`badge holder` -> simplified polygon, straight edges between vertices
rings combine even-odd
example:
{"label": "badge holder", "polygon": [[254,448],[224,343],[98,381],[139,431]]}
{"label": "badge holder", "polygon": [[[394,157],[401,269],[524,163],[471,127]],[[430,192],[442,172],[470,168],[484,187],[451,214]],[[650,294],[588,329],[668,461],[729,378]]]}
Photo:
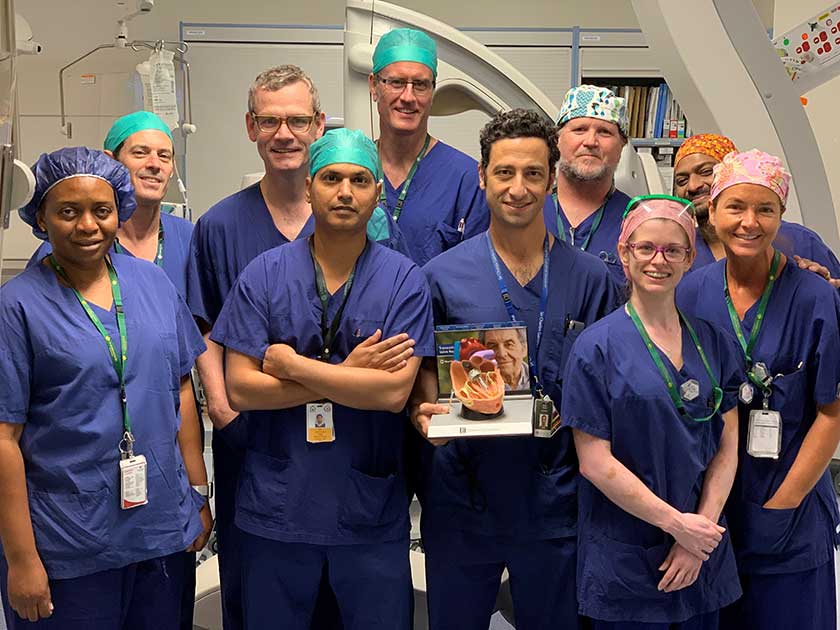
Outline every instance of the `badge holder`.
{"label": "badge holder", "polygon": [[119,445],[120,457],[119,467],[120,471],[120,492],[121,510],[127,510],[148,504],[147,485],[147,463],[144,455],[135,455],[133,448],[135,441],[131,432],[126,431]]}
{"label": "badge holder", "polygon": [[335,441],[335,433],[333,417],[333,406],[331,402],[326,401],[315,403],[308,403],[306,412],[307,430],[307,442],[312,443],[327,443]]}
{"label": "badge holder", "polygon": [[543,438],[551,438],[559,429],[561,425],[561,419],[555,408],[554,404],[550,397],[544,394],[536,396],[533,400],[532,427],[532,433],[534,437]]}
{"label": "badge holder", "polygon": [[760,458],[778,459],[781,450],[782,422],[780,412],[769,409],[769,400],[772,389],[768,386],[764,391],[763,396],[762,409],[750,410],[747,438],[747,452],[751,457]]}

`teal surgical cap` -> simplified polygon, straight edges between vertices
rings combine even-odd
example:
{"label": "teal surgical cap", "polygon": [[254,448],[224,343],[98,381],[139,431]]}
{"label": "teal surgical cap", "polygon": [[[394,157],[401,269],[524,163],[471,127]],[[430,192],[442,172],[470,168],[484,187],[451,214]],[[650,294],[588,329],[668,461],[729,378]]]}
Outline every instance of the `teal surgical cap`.
{"label": "teal surgical cap", "polygon": [[166,134],[172,142],[171,131],[164,121],[154,113],[146,111],[137,111],[126,115],[116,120],[110,129],[104,141],[104,149],[112,152],[116,151],[129,136],[137,132],[147,130],[157,130]]}
{"label": "teal surgical cap", "polygon": [[390,64],[404,61],[421,63],[431,69],[433,76],[437,77],[437,56],[436,45],[433,39],[423,32],[406,28],[401,28],[390,31],[381,37],[373,53],[373,73],[377,73]]}
{"label": "teal surgical cap", "polygon": [[372,173],[376,181],[381,181],[382,175],[378,153],[376,146],[362,131],[341,128],[329,131],[310,145],[310,175],[314,176],[322,168],[331,164],[342,163],[354,164],[367,169]]}

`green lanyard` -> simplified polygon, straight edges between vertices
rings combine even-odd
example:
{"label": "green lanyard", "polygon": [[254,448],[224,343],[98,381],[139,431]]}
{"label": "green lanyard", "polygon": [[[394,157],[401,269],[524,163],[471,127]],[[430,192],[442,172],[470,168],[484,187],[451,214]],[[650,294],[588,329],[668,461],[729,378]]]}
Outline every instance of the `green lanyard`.
{"label": "green lanyard", "polygon": [[309,247],[315,271],[317,289],[322,308],[321,319],[322,351],[317,358],[323,361],[328,361],[331,353],[331,347],[340,324],[341,318],[354,282],[356,269],[357,259],[345,283],[341,303],[330,325],[327,325],[327,312],[330,295],[327,289],[323,272],[316,258],[314,248],[314,234],[309,240]]}
{"label": "green lanyard", "polygon": [[[124,434],[123,439],[128,450],[123,452],[131,453],[132,436],[127,403],[125,380],[125,367],[127,360],[127,336],[121,291],[116,272],[110,260],[106,257],[105,261],[107,266],[112,294],[116,312],[116,319],[120,337],[121,353],[117,352],[110,335],[87,301],[75,287],[73,287],[66,272],[51,253],[48,260],[55,271],[71,288],[85,312],[105,341],[114,368],[119,380],[120,397],[123,419]],[[121,452],[123,447],[121,442]]]}
{"label": "green lanyard", "polygon": [[[410,185],[418,167],[426,152],[430,143],[431,137],[428,133],[426,136],[425,141],[412,166],[403,185],[398,197],[397,202],[392,213],[393,220],[397,222],[401,214],[402,210]],[[385,206],[386,202],[386,195],[385,186],[383,185],[379,201],[380,205]]]}
{"label": "green lanyard", "polygon": [[678,312],[680,320],[687,330],[706,370],[713,387],[714,409],[707,417],[695,418],[687,413],[670,373],[666,367],[657,348],[650,338],[632,303],[627,302],[627,310],[649,353],[664,380],[669,395],[680,413],[685,417],[697,422],[708,421],[718,413],[723,397],[723,393],[713,373],[694,329],[678,308]]}
{"label": "green lanyard", "polygon": [[[587,251],[591,238],[597,231],[601,224],[606,207],[613,194],[615,189],[612,189],[596,212],[591,229],[579,248],[583,251]],[[560,239],[565,243],[567,240],[565,223],[563,220],[556,191],[552,196],[554,204],[557,222],[557,227]]]}
{"label": "green lanyard", "polygon": [[740,320],[731,298],[726,277],[726,269],[724,265],[724,280],[725,300],[734,332],[743,350],[746,362],[747,374],[750,380],[764,392],[770,388],[753,374],[753,367],[752,352],[757,341],[763,323],[766,310],[776,278],[781,256],[780,252],[776,250],[773,257],[765,287],[760,300],[754,324],[751,331],[749,341],[745,339]]}
{"label": "green lanyard", "polygon": [[[164,229],[162,219],[159,223],[157,251],[154,261],[158,267],[163,267],[164,247]],[[120,244],[118,238],[114,242],[115,253],[124,254],[128,251]]]}

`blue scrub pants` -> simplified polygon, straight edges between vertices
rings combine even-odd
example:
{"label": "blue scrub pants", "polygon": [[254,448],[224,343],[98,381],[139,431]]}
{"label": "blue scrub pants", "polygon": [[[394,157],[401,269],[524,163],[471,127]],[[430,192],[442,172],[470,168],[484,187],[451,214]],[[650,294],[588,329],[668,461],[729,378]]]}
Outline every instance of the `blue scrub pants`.
{"label": "blue scrub pants", "polygon": [[309,630],[323,574],[326,574],[336,598],[344,628],[348,630],[409,630],[411,624],[410,603],[411,583],[408,540],[387,543],[332,546],[279,542],[242,532],[243,586],[245,626],[248,630],[264,630],[268,628],[282,628],[286,630]]}
{"label": "blue scrub pants", "polygon": [[506,544],[487,539],[471,539],[464,535],[461,545],[437,549],[433,543],[426,546],[425,559],[430,630],[488,630],[504,568],[508,569],[517,630],[542,630],[573,629],[578,627],[576,592],[576,538],[567,538]]}
{"label": "blue scrub pants", "polygon": [[50,591],[55,610],[51,617],[34,623],[22,620],[8,605],[7,592],[7,567],[5,561],[0,562],[0,589],[3,593],[3,605],[8,630],[178,630],[180,626],[180,612],[183,589],[183,551],[174,554],[76,578],[49,580]]}
{"label": "blue scrub pants", "polygon": [[618,622],[611,622],[592,619],[589,622],[590,630],[718,630],[719,624],[719,611],[712,612],[695,616],[683,622],[673,623]]}
{"label": "blue scrub pants", "polygon": [[740,574],[743,597],[721,611],[721,630],[740,630],[747,627],[753,630],[792,628],[806,630],[837,630],[834,558],[814,569],[796,573],[764,575],[754,574]]}
{"label": "blue scrub pants", "polygon": [[242,630],[243,626],[241,572],[241,532],[234,523],[236,489],[243,460],[246,441],[245,430],[245,419],[240,416],[220,431],[214,430],[212,442],[214,469],[216,527],[223,623],[224,630]]}

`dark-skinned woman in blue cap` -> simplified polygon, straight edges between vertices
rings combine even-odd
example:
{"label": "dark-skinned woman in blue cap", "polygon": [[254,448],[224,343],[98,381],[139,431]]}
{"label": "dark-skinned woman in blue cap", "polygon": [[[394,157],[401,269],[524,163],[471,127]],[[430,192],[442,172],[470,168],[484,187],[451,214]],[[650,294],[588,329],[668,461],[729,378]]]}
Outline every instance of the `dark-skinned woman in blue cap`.
{"label": "dark-skinned woman in blue cap", "polygon": [[23,628],[174,630],[178,628],[183,577],[182,551],[203,545],[209,532],[209,510],[189,483],[207,483],[202,461],[190,456],[201,449],[195,418],[181,420],[180,403],[192,397],[188,371],[204,345],[190,314],[166,275],[152,263],[110,252],[118,227],[135,209],[134,192],[127,169],[104,153],[83,148],[67,148],[41,156],[34,167],[36,190],[32,201],[18,212],[36,236],[50,241],[53,253],[6,284],[0,297],[0,506],[0,540],[3,550],[0,575],[7,626],[12,630]]}

